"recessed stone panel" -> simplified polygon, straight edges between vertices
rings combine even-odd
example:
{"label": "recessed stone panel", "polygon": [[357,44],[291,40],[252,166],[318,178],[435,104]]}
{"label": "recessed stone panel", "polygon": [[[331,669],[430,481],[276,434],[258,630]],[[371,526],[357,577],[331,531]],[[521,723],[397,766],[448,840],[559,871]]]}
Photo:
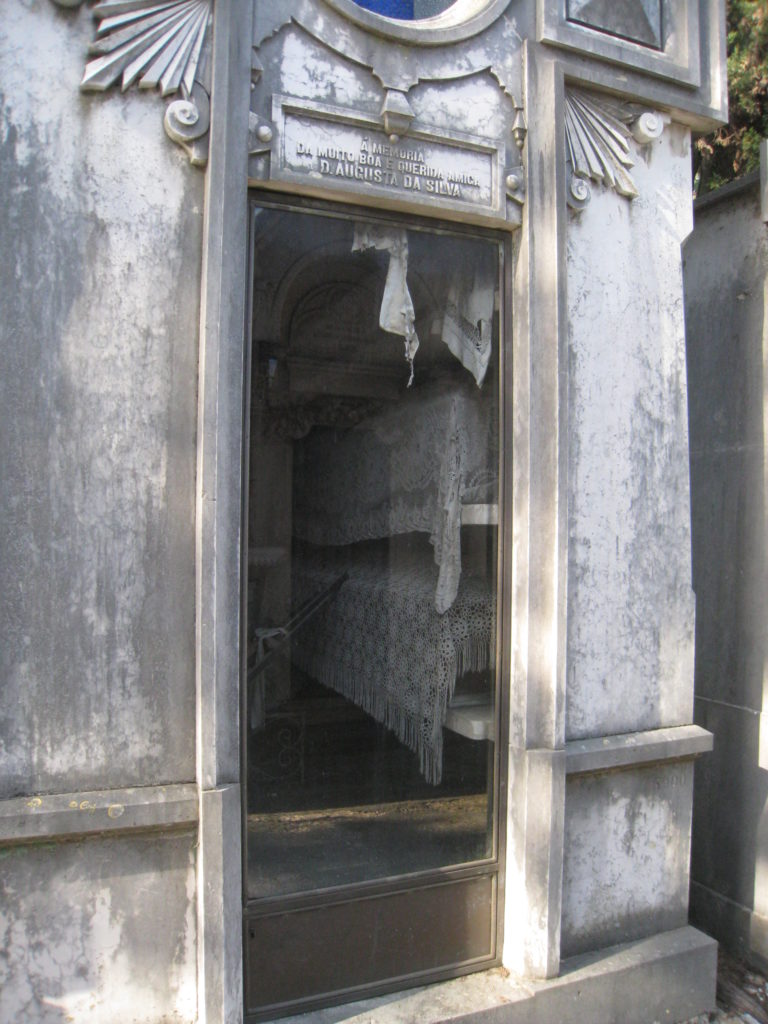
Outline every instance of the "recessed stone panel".
{"label": "recessed stone panel", "polygon": [[585,776],[568,782],[566,790],[562,927],[562,954],[566,956],[635,939],[685,925],[687,916],[690,809],[693,767],[689,762],[672,765]]}

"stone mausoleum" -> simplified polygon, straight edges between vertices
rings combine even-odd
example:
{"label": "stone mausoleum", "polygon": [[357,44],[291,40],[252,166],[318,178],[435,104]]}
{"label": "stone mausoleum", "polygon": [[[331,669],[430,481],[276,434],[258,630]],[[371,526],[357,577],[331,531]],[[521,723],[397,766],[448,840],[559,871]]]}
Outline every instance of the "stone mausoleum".
{"label": "stone mausoleum", "polygon": [[716,943],[687,925],[693,761],[711,747],[711,734],[693,723],[693,631],[686,383],[681,245],[691,230],[690,136],[725,119],[724,20],[722,0],[359,0],[8,0],[0,18],[0,157],[2,686],[0,712],[0,1020],[5,1024],[234,1024],[290,1017],[318,1021],[674,1022],[713,1007]]}

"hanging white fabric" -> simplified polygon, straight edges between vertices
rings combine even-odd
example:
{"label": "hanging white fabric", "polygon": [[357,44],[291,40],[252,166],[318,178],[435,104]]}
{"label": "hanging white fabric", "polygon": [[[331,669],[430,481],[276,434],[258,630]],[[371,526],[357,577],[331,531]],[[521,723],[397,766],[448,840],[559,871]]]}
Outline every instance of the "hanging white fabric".
{"label": "hanging white fabric", "polygon": [[479,248],[475,259],[469,264],[454,267],[450,274],[445,308],[442,321],[441,337],[452,353],[474,377],[479,387],[482,383],[492,355],[492,323],[494,310],[496,285],[495,260],[488,247]]}
{"label": "hanging white fabric", "polygon": [[412,300],[407,284],[408,254],[408,242],[405,230],[381,225],[355,224],[352,252],[373,248],[389,252],[389,263],[379,319],[380,327],[387,332],[399,335],[405,339],[405,355],[410,365],[409,388],[414,378],[413,361],[419,346],[419,340],[414,326],[415,314]]}

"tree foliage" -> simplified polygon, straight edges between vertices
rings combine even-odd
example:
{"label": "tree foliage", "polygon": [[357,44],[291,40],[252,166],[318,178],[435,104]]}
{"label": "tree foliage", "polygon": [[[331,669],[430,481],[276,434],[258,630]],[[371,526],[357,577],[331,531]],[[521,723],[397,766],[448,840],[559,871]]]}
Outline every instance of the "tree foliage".
{"label": "tree foliage", "polygon": [[768,0],[727,0],[727,64],[729,84],[729,123],[711,134],[697,139],[694,156],[695,186],[698,194],[711,190],[758,167],[760,140],[768,135]]}

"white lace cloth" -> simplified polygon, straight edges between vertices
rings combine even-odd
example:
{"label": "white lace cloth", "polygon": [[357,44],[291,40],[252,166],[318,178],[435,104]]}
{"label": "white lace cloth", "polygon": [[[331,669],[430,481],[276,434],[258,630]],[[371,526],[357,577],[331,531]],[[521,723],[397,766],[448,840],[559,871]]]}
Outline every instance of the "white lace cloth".
{"label": "white lace cloth", "polygon": [[342,694],[395,732],[400,740],[419,755],[421,770],[428,782],[439,784],[442,773],[443,721],[457,680],[465,671],[482,671],[492,664],[495,628],[495,600],[486,581],[467,574],[449,611],[439,616],[433,605],[436,569],[426,548],[409,553],[407,558],[393,560],[383,545],[369,545],[327,550],[294,563],[293,595],[296,605],[324,590],[344,571],[350,575],[334,599],[293,636],[291,659],[309,675]]}
{"label": "white lace cloth", "polygon": [[462,503],[496,501],[498,449],[490,402],[472,386],[423,397],[415,392],[395,410],[389,410],[348,431],[316,430],[295,447],[294,534],[317,545],[342,545],[414,531],[428,532],[434,551],[434,559],[439,568],[434,593],[434,606],[440,614],[448,610],[455,600],[461,574],[461,509]]}

